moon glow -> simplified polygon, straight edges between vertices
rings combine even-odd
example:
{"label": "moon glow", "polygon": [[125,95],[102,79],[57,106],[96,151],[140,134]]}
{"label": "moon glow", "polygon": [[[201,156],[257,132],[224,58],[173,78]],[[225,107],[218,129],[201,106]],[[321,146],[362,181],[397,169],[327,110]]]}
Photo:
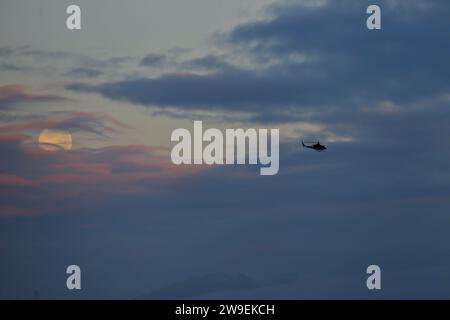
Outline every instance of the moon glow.
{"label": "moon glow", "polygon": [[40,147],[45,150],[49,151],[64,150],[70,150],[72,147],[72,136],[70,132],[65,130],[48,129],[44,129],[40,134],[38,139]]}

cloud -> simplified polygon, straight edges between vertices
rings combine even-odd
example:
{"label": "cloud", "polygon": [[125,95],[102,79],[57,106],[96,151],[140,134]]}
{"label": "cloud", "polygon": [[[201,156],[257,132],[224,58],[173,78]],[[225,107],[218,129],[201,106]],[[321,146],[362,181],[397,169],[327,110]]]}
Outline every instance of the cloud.
{"label": "cloud", "polygon": [[[8,297],[18,292],[28,292],[41,284],[50,297],[63,297],[68,292],[60,288],[59,272],[70,260],[88,266],[96,287],[80,293],[89,298],[130,298],[145,290],[151,297],[275,299],[316,298],[374,298],[364,286],[365,267],[374,263],[381,265],[384,278],[390,283],[380,293],[380,298],[446,298],[449,292],[450,261],[448,256],[450,191],[448,168],[450,156],[450,102],[448,94],[448,46],[443,35],[448,28],[448,8],[444,1],[383,1],[383,32],[371,34],[365,27],[365,1],[327,1],[321,6],[304,6],[305,1],[271,7],[268,19],[241,24],[220,39],[233,50],[242,50],[254,63],[252,67],[227,69],[212,58],[192,62],[201,72],[178,72],[150,78],[135,78],[92,85],[88,82],[70,86],[72,90],[101,94],[105,97],[163,109],[165,115],[175,107],[177,115],[202,115],[201,110],[251,112],[253,121],[287,122],[305,119],[309,125],[320,123],[315,133],[336,132],[352,138],[351,143],[324,141],[328,146],[327,153],[315,153],[300,149],[299,140],[280,145],[280,171],[277,176],[260,177],[253,166],[221,166],[208,169],[171,166],[168,148],[131,145],[76,150],[65,153],[49,153],[27,144],[33,139],[32,131],[47,125],[66,126],[85,132],[104,125],[120,131],[111,121],[94,116],[59,115],[57,119],[25,119],[0,131],[0,172],[2,176],[0,215],[5,218],[0,225],[1,244],[6,269],[15,270],[22,265],[21,272],[6,274],[2,295]],[[36,278],[23,283],[23,275],[33,275],[35,270],[43,270]],[[250,275],[257,287],[247,286],[249,277],[234,277],[240,273]],[[308,130],[294,128],[294,136],[303,137]],[[96,225],[95,230],[81,230],[80,225]],[[44,257],[53,257],[51,268]]]}
{"label": "cloud", "polygon": [[164,63],[166,62],[166,56],[161,54],[150,53],[141,60],[140,65],[144,66],[148,66],[152,67],[156,66],[160,66]]}
{"label": "cloud", "polygon": [[100,77],[104,75],[113,76],[119,68],[125,66],[128,62],[136,60],[129,56],[110,56],[106,57],[102,56],[98,57],[80,53],[65,51],[54,51],[44,50],[28,46],[23,46],[19,47],[0,47],[0,56],[3,60],[0,64],[0,70],[12,72],[20,72],[27,75],[32,75],[52,77],[64,77],[87,80]]}
{"label": "cloud", "polygon": [[126,62],[132,59],[130,56],[117,56],[106,58],[98,58],[85,54],[67,51],[52,51],[35,48],[28,46],[21,46],[17,47],[0,47],[0,56],[4,58],[19,57],[30,57],[34,59],[41,59],[47,61],[62,61],[75,62],[79,64],[83,64],[84,67],[100,67],[98,68],[108,67]]}
{"label": "cloud", "polygon": [[388,101],[398,104],[407,104],[448,94],[450,79],[450,64],[447,58],[450,53],[450,43],[438,35],[450,26],[449,20],[450,8],[446,2],[438,1],[431,4],[420,0],[412,1],[398,1],[384,6],[383,31],[369,31],[365,26],[367,1],[329,1],[319,6],[307,6],[303,3],[277,5],[270,9],[271,18],[242,24],[218,38],[233,48],[244,51],[248,57],[259,63],[254,69],[242,68],[230,69],[222,62],[210,55],[190,62],[195,65],[214,67],[217,71],[208,73],[171,73],[152,78],[139,78],[103,83],[98,85],[74,84],[67,86],[69,90],[97,93],[109,99],[126,101],[150,107],[175,108],[182,110],[218,110],[252,112],[256,119],[289,121],[288,113],[294,122],[310,111],[324,112],[348,110],[355,111],[363,104],[369,107]]}
{"label": "cloud", "polygon": [[[2,200],[2,205],[19,203],[35,208],[34,213],[45,214],[54,213],[56,209],[66,201],[70,201],[73,206],[87,205],[107,198],[113,194],[133,194],[147,192],[159,192],[170,185],[183,176],[191,174],[190,168],[177,168],[164,156],[160,155],[161,150],[144,146],[118,146],[99,149],[86,149],[67,152],[46,152],[37,148],[23,146],[7,147],[3,140],[0,144],[3,151],[9,149],[10,153],[1,163],[8,162],[1,170],[7,170],[8,174],[0,174],[0,190],[7,199]],[[34,198],[36,194],[40,194],[39,199]],[[16,163],[10,163],[14,158]],[[8,217],[14,217],[11,213]]]}
{"label": "cloud", "polygon": [[9,47],[0,47],[0,57],[8,57],[12,55],[13,53],[13,49]]}
{"label": "cloud", "polygon": [[18,176],[6,174],[0,174],[0,185],[5,186],[30,186],[34,183],[31,180],[22,178]]}
{"label": "cloud", "polygon": [[0,161],[0,190],[4,196],[1,205],[6,208],[16,208],[17,210],[4,211],[0,216],[10,218],[23,215],[21,209],[33,208],[33,214],[52,214],[66,201],[73,200],[72,207],[105,200],[112,194],[133,194],[159,192],[169,187],[180,179],[204,169],[191,167],[179,167],[171,164],[169,147],[154,147],[143,145],[111,145],[106,147],[88,148],[75,148],[70,151],[60,151],[54,152],[41,149],[37,141],[37,136],[43,128],[58,128],[78,132],[86,132],[104,135],[128,128],[110,116],[105,115],[77,112],[58,113],[44,119],[31,119],[14,122],[0,127],[0,147],[2,154]]}
{"label": "cloud", "polygon": [[93,68],[80,67],[76,67],[69,70],[66,74],[66,76],[78,78],[93,78],[97,77],[103,73],[97,69]]}
{"label": "cloud", "polygon": [[233,69],[234,67],[224,60],[224,58],[216,55],[210,54],[205,56],[189,60],[189,61],[185,62],[185,65],[190,67],[209,70],[224,71],[224,70]]}
{"label": "cloud", "polygon": [[23,118],[21,117],[12,117],[7,119],[7,124],[0,126],[0,134],[9,134],[13,133],[18,134],[22,134],[25,132],[34,134],[38,131],[45,129],[55,129],[68,130],[72,132],[79,132],[92,133],[101,136],[107,136],[113,133],[117,133],[130,128],[129,126],[109,115],[100,113],[96,113],[73,111],[71,112],[51,112],[44,114],[31,114]]}
{"label": "cloud", "polygon": [[59,95],[49,94],[35,93],[31,92],[27,87],[20,85],[4,85],[0,87],[0,109],[8,108],[17,104],[28,102],[27,103],[57,102],[70,101],[68,98]]}
{"label": "cloud", "polygon": [[15,64],[3,63],[1,64],[0,65],[0,70],[7,71],[23,71],[27,69],[25,68],[17,65]]}
{"label": "cloud", "polygon": [[264,110],[264,107],[274,106],[278,103],[285,104],[294,104],[297,97],[301,96],[300,90],[294,90],[294,85],[286,86],[278,78],[260,77],[250,72],[241,71],[239,72],[202,75],[191,73],[173,74],[165,75],[160,78],[127,80],[95,86],[79,84],[70,84],[65,88],[82,92],[97,92],[113,100],[123,100],[145,105],[168,106],[196,110],[202,109],[213,110],[222,110],[253,111]]}

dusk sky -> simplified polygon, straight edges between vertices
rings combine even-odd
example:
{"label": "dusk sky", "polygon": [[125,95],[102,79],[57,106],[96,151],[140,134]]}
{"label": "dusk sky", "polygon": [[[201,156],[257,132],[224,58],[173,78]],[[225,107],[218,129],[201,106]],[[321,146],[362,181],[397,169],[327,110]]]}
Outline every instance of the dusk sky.
{"label": "dusk sky", "polygon": [[[37,294],[44,299],[216,299],[365,299],[450,298],[450,2],[446,0],[281,0],[111,0],[107,1],[69,0],[0,0],[0,299],[31,299]],[[193,128],[193,120],[202,120],[205,128],[278,128],[280,132],[280,167],[277,175],[261,176],[256,165],[174,165],[171,160],[171,132],[177,128]],[[66,267],[75,263],[82,269],[82,290],[72,292],[66,288]],[[72,3],[81,7],[82,30],[66,29],[66,9]],[[368,30],[366,8],[373,3],[382,8],[382,30]],[[366,267],[378,264],[382,271],[382,290],[368,291]],[[301,140],[325,143],[328,149],[324,153],[302,148]],[[47,148],[58,138],[59,148]]]}

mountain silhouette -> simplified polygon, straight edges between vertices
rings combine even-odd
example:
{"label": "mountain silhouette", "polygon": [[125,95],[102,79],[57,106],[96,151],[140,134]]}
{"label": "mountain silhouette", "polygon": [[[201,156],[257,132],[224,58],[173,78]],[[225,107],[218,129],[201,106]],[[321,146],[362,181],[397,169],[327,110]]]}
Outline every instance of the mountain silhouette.
{"label": "mountain silhouette", "polygon": [[241,291],[254,289],[260,286],[255,281],[249,277],[243,274],[212,273],[207,275],[195,276],[187,279],[170,285],[150,293],[141,295],[137,299],[142,300],[165,299],[188,299],[197,298],[202,295],[213,293],[231,291]]}

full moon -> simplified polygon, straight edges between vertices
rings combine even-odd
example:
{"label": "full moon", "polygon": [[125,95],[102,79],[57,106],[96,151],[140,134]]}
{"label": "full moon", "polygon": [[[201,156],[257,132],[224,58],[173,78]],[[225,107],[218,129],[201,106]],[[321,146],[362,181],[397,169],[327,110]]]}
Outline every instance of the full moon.
{"label": "full moon", "polygon": [[70,132],[65,130],[48,129],[44,129],[40,134],[38,139],[39,145],[42,149],[50,151],[61,150],[70,150],[72,147],[72,136]]}

